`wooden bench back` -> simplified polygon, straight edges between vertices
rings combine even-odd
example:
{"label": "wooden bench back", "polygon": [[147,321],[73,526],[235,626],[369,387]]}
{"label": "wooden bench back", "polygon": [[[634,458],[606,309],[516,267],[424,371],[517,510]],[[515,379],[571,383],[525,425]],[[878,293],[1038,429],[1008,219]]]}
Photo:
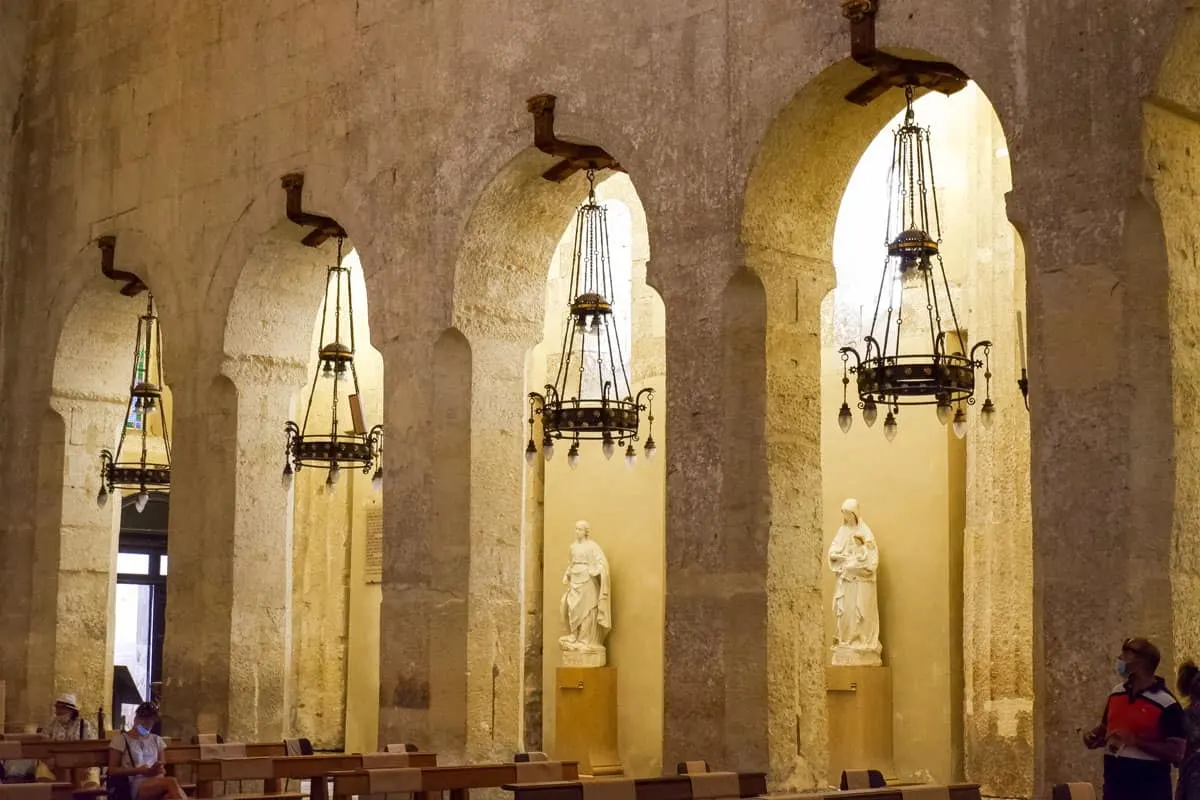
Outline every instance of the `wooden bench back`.
{"label": "wooden bench back", "polygon": [[[106,740],[83,740],[85,741],[20,743],[23,758],[37,759],[51,763],[57,768],[69,768],[74,769],[108,766],[110,742]],[[239,745],[189,745],[169,744],[164,752],[164,761],[168,767],[190,764],[200,760],[227,757],[270,757],[287,755],[286,745],[282,742],[241,744]]]}
{"label": "wooden bench back", "polygon": [[978,784],[954,784],[949,786],[941,785],[898,786],[861,790],[831,791],[823,793],[779,794],[766,795],[761,800],[846,800],[862,798],[871,798],[875,800],[981,800]]}
{"label": "wooden bench back", "polygon": [[608,779],[589,781],[567,781],[532,783],[513,783],[502,787],[514,793],[516,800],[728,800],[758,797],[766,793],[766,773],[699,772],[688,775],[630,779]]}
{"label": "wooden bench back", "polygon": [[[472,765],[405,769],[364,769],[332,773],[335,797],[349,797],[355,795],[370,795],[394,792],[437,792],[479,788],[498,788],[506,784],[529,781],[573,781],[578,779],[578,763],[571,762],[538,762]],[[418,788],[386,788],[384,787],[413,786]]]}
{"label": "wooden bench back", "polygon": [[867,769],[869,770],[846,770],[841,773],[840,790],[883,788],[888,784],[879,770]]}

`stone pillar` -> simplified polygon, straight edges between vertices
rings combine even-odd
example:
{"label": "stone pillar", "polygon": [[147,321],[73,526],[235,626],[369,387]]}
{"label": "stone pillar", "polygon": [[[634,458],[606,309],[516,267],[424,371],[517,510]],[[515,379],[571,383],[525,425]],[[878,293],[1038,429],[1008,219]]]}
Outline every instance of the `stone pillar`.
{"label": "stone pillar", "polygon": [[433,333],[411,328],[401,338],[389,339],[380,348],[386,365],[384,402],[387,425],[387,454],[384,459],[384,558],[380,620],[380,742],[415,742],[447,763],[462,762],[467,752],[467,676],[470,467],[471,350],[465,339],[455,330]]}
{"label": "stone pillar", "polygon": [[967,780],[980,783],[988,796],[1027,797],[1032,793],[1033,717],[1032,540],[1029,474],[1029,417],[1017,388],[1018,369],[1016,312],[1025,308],[1024,256],[1016,246],[1016,235],[1001,204],[993,200],[1012,188],[1006,163],[991,155],[1005,142],[998,123],[979,97],[974,113],[955,120],[960,141],[975,141],[969,163],[975,167],[964,190],[972,193],[961,206],[964,210],[992,208],[992,213],[956,214],[953,228],[968,236],[961,251],[970,261],[966,285],[972,342],[985,337],[993,341],[991,392],[998,409],[990,429],[980,426],[979,404],[970,412],[971,426],[966,441],[966,521],[964,533],[963,607],[964,663],[964,769]]}
{"label": "stone pillar", "polygon": [[[121,499],[118,492],[102,510],[95,501],[100,485],[100,450],[115,447],[113,432],[119,430],[128,407],[118,397],[110,400],[72,398],[55,395],[50,404],[62,420],[61,441],[43,441],[43,447],[59,453],[58,489],[59,507],[41,515],[39,549],[57,552],[56,611],[51,628],[54,638],[53,691],[77,694],[83,712],[94,719],[97,707],[104,706],[108,720],[113,718],[111,702],[113,647],[114,581]],[[51,468],[46,478],[54,479]],[[53,501],[53,490],[46,494]]]}
{"label": "stone pillar", "polygon": [[[700,757],[727,769],[768,769],[772,786],[809,785],[821,773],[825,756],[824,685],[819,657],[822,627],[816,510],[821,487],[804,483],[819,479],[819,425],[818,412],[819,338],[795,337],[797,322],[819,320],[819,293],[810,304],[806,286],[782,275],[763,253],[753,264],[771,283],[770,291],[748,270],[729,278],[702,272],[740,260],[730,247],[724,260],[708,252],[705,262],[682,265],[655,253],[658,275],[689,274],[691,281],[659,280],[667,313],[667,415],[672,421],[668,435],[664,765]],[[784,403],[799,404],[787,413],[794,422],[783,420]]]}
{"label": "stone pillar", "polygon": [[529,342],[474,330],[464,332],[470,342],[472,371],[471,416],[470,530],[471,534],[468,651],[468,757],[471,761],[508,760],[521,748],[523,644],[522,640],[523,604],[523,453],[527,435],[524,425],[525,392],[524,369]]}
{"label": "stone pillar", "polygon": [[286,672],[290,647],[290,494],[280,487],[284,439],[281,431],[296,387],[303,379],[303,370],[245,360],[229,363],[224,374],[205,382],[199,369],[175,390],[173,472],[169,542],[170,570],[164,662],[164,717],[168,733],[186,738],[196,731],[217,732],[235,741],[277,740],[287,731],[288,707]]}
{"label": "stone pillar", "polygon": [[1023,233],[1027,256],[1033,499],[1035,792],[1046,792],[1051,784],[1069,779],[1099,781],[1101,758],[1081,747],[1077,730],[1096,724],[1115,677],[1111,669],[1124,636],[1143,635],[1160,644],[1166,665],[1171,663],[1171,590],[1170,583],[1172,483],[1167,469],[1171,447],[1170,374],[1152,354],[1162,353],[1166,336],[1165,260],[1161,236],[1140,220],[1142,200],[1129,204],[1114,187],[1090,191],[1087,185],[1058,186],[1026,185],[1017,180],[1008,208]]}
{"label": "stone pillar", "polygon": [[768,601],[768,678],[771,695],[769,713],[772,779],[784,787],[797,789],[823,785],[827,774],[828,746],[825,668],[828,662],[824,625],[821,454],[821,335],[804,335],[820,325],[822,300],[833,288],[833,265],[826,261],[755,247],[747,253],[747,263],[762,282],[766,305],[765,358],[766,371],[764,432],[770,505],[766,570]]}
{"label": "stone pillar", "polygon": [[237,392],[235,514],[233,522],[230,644],[229,728],[222,733],[231,741],[268,741],[280,739],[290,731],[290,716],[294,701],[289,680],[294,620],[292,610],[293,494],[281,486],[284,451],[283,423],[288,419],[293,397],[306,378],[304,364],[282,364],[265,359],[242,358],[225,363],[224,373],[232,380]]}

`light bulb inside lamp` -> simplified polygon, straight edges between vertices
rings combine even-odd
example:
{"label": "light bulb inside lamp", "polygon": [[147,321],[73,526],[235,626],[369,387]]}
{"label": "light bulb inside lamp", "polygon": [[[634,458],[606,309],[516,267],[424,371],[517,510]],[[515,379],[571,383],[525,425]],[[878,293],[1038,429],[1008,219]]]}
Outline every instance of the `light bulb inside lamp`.
{"label": "light bulb inside lamp", "polygon": [[876,422],[878,415],[878,407],[873,399],[868,399],[864,402],[863,409],[863,418],[864,422],[868,428],[872,427]]}
{"label": "light bulb inside lamp", "polygon": [[602,447],[602,452],[606,460],[607,459],[611,459],[615,451],[615,443],[611,438],[607,437],[603,440]]}
{"label": "light bulb inside lamp", "polygon": [[632,468],[636,462],[637,454],[631,442],[627,447],[625,453],[625,462],[628,467]]}
{"label": "light bulb inside lamp", "polygon": [[967,430],[967,421],[966,416],[961,406],[955,413],[952,426],[955,436],[961,440],[965,437]]}
{"label": "light bulb inside lamp", "polygon": [[533,465],[537,452],[536,447],[532,438],[531,437],[524,452],[525,460],[528,465]]}
{"label": "light bulb inside lamp", "polygon": [[886,440],[890,442],[894,440],[896,436],[898,428],[898,424],[892,411],[889,411],[885,417],[884,430]]}
{"label": "light bulb inside lamp", "polygon": [[577,467],[579,460],[579,447],[578,442],[574,442],[568,450],[567,461],[569,466],[573,469]]}
{"label": "light bulb inside lamp", "polygon": [[340,468],[336,463],[331,466],[328,475],[326,485],[332,488],[337,485],[340,477]]}
{"label": "light bulb inside lamp", "polygon": [[98,508],[102,509],[106,507],[108,500],[108,493],[105,486],[102,484],[96,498],[97,506]]}
{"label": "light bulb inside lamp", "polygon": [[982,424],[986,428],[990,428],[993,424],[996,411],[995,405],[990,397],[985,399],[985,401],[981,409],[980,416]]}
{"label": "light bulb inside lamp", "polygon": [[838,424],[843,433],[848,433],[852,427],[853,417],[848,403],[844,402],[841,406],[838,415]]}
{"label": "light bulb inside lamp", "polygon": [[553,439],[548,436],[543,441],[542,450],[545,461],[551,461],[555,452],[555,445]]}
{"label": "light bulb inside lamp", "polygon": [[652,461],[657,450],[656,443],[651,435],[647,440],[644,449],[647,461]]}
{"label": "light bulb inside lamp", "polygon": [[939,399],[936,408],[936,415],[939,422],[944,425],[948,424],[951,420],[953,416],[953,410],[948,400],[944,397]]}
{"label": "light bulb inside lamp", "polygon": [[281,485],[284,490],[289,489],[292,484],[294,476],[294,471],[290,462],[291,461],[285,463],[281,477]]}
{"label": "light bulb inside lamp", "polygon": [[137,512],[140,513],[144,511],[148,503],[149,495],[143,488],[136,496],[134,505]]}
{"label": "light bulb inside lamp", "polygon": [[372,489],[376,493],[381,492],[383,485],[383,475],[381,466],[377,468],[372,477],[371,483]]}

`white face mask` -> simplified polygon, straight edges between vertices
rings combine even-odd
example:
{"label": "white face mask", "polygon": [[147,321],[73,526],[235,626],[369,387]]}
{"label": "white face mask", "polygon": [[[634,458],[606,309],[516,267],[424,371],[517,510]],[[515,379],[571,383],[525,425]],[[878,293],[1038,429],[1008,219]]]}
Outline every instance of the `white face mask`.
{"label": "white face mask", "polygon": [[1127,662],[1119,658],[1116,662],[1115,672],[1122,679],[1127,679],[1129,676],[1129,666]]}

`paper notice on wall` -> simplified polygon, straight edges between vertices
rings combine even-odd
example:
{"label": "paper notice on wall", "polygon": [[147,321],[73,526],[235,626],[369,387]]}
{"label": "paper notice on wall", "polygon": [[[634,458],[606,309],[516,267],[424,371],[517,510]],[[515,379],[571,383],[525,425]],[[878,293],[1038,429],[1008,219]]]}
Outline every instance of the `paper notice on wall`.
{"label": "paper notice on wall", "polygon": [[382,508],[371,508],[366,511],[366,525],[365,548],[364,579],[365,583],[376,584],[382,582],[383,561],[383,519]]}

